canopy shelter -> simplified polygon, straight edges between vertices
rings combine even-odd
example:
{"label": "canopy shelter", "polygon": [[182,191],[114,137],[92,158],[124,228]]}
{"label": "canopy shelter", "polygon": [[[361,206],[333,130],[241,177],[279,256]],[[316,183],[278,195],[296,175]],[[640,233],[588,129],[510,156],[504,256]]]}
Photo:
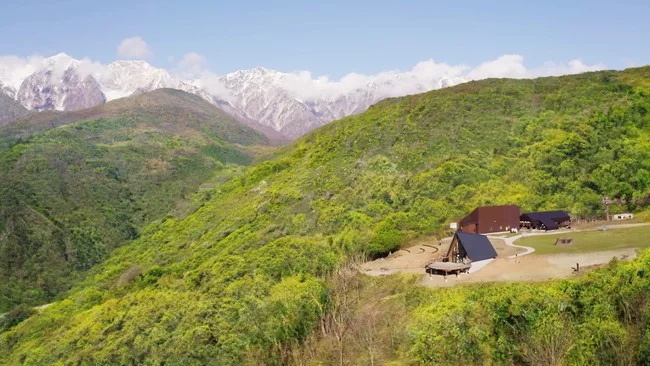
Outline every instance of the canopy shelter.
{"label": "canopy shelter", "polygon": [[547,211],[543,212],[535,212],[522,214],[520,217],[520,222],[522,227],[526,227],[536,229],[551,230],[555,230],[562,226],[566,226],[570,225],[571,219],[570,215],[564,211]]}
{"label": "canopy shelter", "polygon": [[450,274],[454,274],[458,275],[461,273],[465,273],[469,271],[471,264],[467,263],[438,262],[431,262],[425,266],[425,271],[429,274],[448,276]]}

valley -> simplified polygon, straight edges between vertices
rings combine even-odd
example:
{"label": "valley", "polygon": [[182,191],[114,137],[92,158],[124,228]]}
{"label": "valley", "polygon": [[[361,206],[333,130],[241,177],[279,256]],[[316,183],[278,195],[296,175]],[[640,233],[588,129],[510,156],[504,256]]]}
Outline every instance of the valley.
{"label": "valley", "polygon": [[[23,204],[27,216],[34,201],[81,240],[61,241],[60,247],[102,242],[107,235],[124,235],[101,257],[86,246],[90,266],[51,305],[0,333],[0,363],[175,364],[308,363],[421,363],[444,364],[454,359],[461,363],[533,363],[540,350],[550,349],[572,364],[644,359],[649,330],[641,320],[646,316],[648,252],[641,252],[635,260],[614,262],[576,278],[552,281],[515,283],[479,283],[440,289],[415,286],[420,277],[403,273],[375,278],[354,271],[361,258],[377,259],[399,250],[404,243],[419,237],[447,238],[449,223],[480,205],[515,203],[527,211],[563,208],[584,218],[602,215],[602,195],[625,199],[612,210],[647,212],[650,178],[650,67],[527,80],[489,79],[377,103],[363,113],[331,122],[278,149],[271,147],[265,137],[230,119],[198,118],[200,111],[174,110],[139,121],[140,116],[74,122],[13,142],[5,160],[16,199],[1,205]],[[83,182],[100,174],[116,181],[116,189],[96,207],[85,204],[94,193],[62,195],[81,200],[88,211],[54,217],[76,201],[57,202],[65,172],[76,172],[65,183]],[[81,217],[100,223],[132,225],[124,229],[97,233],[74,230]],[[32,186],[51,187],[54,193],[26,190],[28,182],[44,172],[58,178]],[[166,215],[180,198],[197,197],[181,215]],[[56,237],[56,230],[44,221],[44,233],[26,233],[27,238]],[[135,212],[127,219],[106,215],[109,201],[119,203],[114,212]],[[169,90],[162,92],[203,107],[200,98]],[[537,258],[535,253],[521,258],[521,269]],[[111,102],[141,101],[152,93]],[[73,156],[79,167],[58,161]],[[262,157],[249,154],[252,150],[270,153]],[[29,153],[31,165],[19,159]],[[177,106],[175,99],[161,105]],[[214,170],[231,172],[222,176]]]}
{"label": "valley", "polygon": [[0,219],[0,278],[5,285],[0,290],[0,311],[5,312],[20,304],[32,306],[50,302],[80,280],[86,271],[109,256],[112,250],[140,236],[143,226],[166,217],[185,217],[205,200],[205,190],[237,174],[242,167],[251,163],[270,144],[263,135],[239,123],[223,112],[197,97],[177,90],[162,89],[153,92],[115,101],[92,109],[75,112],[60,112],[55,115],[34,114],[0,129]]}

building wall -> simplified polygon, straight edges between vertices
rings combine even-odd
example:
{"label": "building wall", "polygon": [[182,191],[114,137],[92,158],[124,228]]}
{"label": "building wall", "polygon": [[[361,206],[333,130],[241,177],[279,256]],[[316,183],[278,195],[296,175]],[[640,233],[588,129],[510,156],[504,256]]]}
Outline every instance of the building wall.
{"label": "building wall", "polygon": [[623,213],[621,214],[615,214],[613,217],[614,220],[618,220],[631,219],[633,218],[633,214],[629,213]]}
{"label": "building wall", "polygon": [[469,214],[465,217],[459,222],[460,231],[474,233],[476,233],[476,228],[478,221],[478,214],[480,207],[475,209]]}
{"label": "building wall", "polygon": [[475,272],[481,269],[486,266],[494,260],[494,258],[490,258],[481,261],[473,262],[472,261],[471,266],[468,272],[470,274]]}
{"label": "building wall", "polygon": [[492,206],[480,207],[478,215],[478,228],[477,233],[481,234],[494,232],[505,231],[511,228],[519,228],[519,218],[521,214],[521,211],[519,207],[514,205],[509,205],[507,206]]}
{"label": "building wall", "polygon": [[460,231],[470,233],[477,233],[477,225],[472,223],[461,227],[460,230]]}

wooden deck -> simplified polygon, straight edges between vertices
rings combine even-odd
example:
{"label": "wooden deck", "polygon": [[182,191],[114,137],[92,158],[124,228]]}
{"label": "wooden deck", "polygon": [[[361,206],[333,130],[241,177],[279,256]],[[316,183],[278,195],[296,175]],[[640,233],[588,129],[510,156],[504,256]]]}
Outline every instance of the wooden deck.
{"label": "wooden deck", "polygon": [[426,265],[425,268],[427,273],[447,276],[449,274],[457,274],[466,272],[471,268],[471,264],[464,263],[444,262],[433,262]]}

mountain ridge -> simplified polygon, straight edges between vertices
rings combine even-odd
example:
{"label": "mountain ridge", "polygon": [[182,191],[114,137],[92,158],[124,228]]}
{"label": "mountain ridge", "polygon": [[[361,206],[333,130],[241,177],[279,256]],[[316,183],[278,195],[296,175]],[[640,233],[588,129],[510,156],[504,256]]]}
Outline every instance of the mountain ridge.
{"label": "mountain ridge", "polygon": [[[26,115],[30,112],[25,108],[18,102],[11,97],[1,92],[0,93],[0,127],[1,127]],[[2,89],[2,85],[0,83],[0,90]]]}
{"label": "mountain ridge", "polygon": [[[145,61],[137,60],[119,60],[102,67],[61,53],[43,60],[42,66],[19,83],[12,76],[13,84],[0,78],[0,83],[5,83],[4,93],[15,98],[30,110],[61,110],[72,111],[91,107],[111,100],[161,88],[174,88],[198,95],[243,121],[264,126],[273,130],[285,138],[294,139],[333,120],[362,112],[371,105],[384,98],[397,95],[390,91],[392,82],[404,76],[397,75],[380,85],[371,82],[361,87],[326,97],[315,97],[303,100],[294,85],[297,81],[294,75],[260,67],[237,71],[214,78],[213,82],[220,85],[219,92],[209,92],[207,87],[196,82],[173,76],[166,70],[154,67]],[[442,78],[418,86],[410,92],[420,92],[456,84],[465,81],[461,79],[450,80]]]}

